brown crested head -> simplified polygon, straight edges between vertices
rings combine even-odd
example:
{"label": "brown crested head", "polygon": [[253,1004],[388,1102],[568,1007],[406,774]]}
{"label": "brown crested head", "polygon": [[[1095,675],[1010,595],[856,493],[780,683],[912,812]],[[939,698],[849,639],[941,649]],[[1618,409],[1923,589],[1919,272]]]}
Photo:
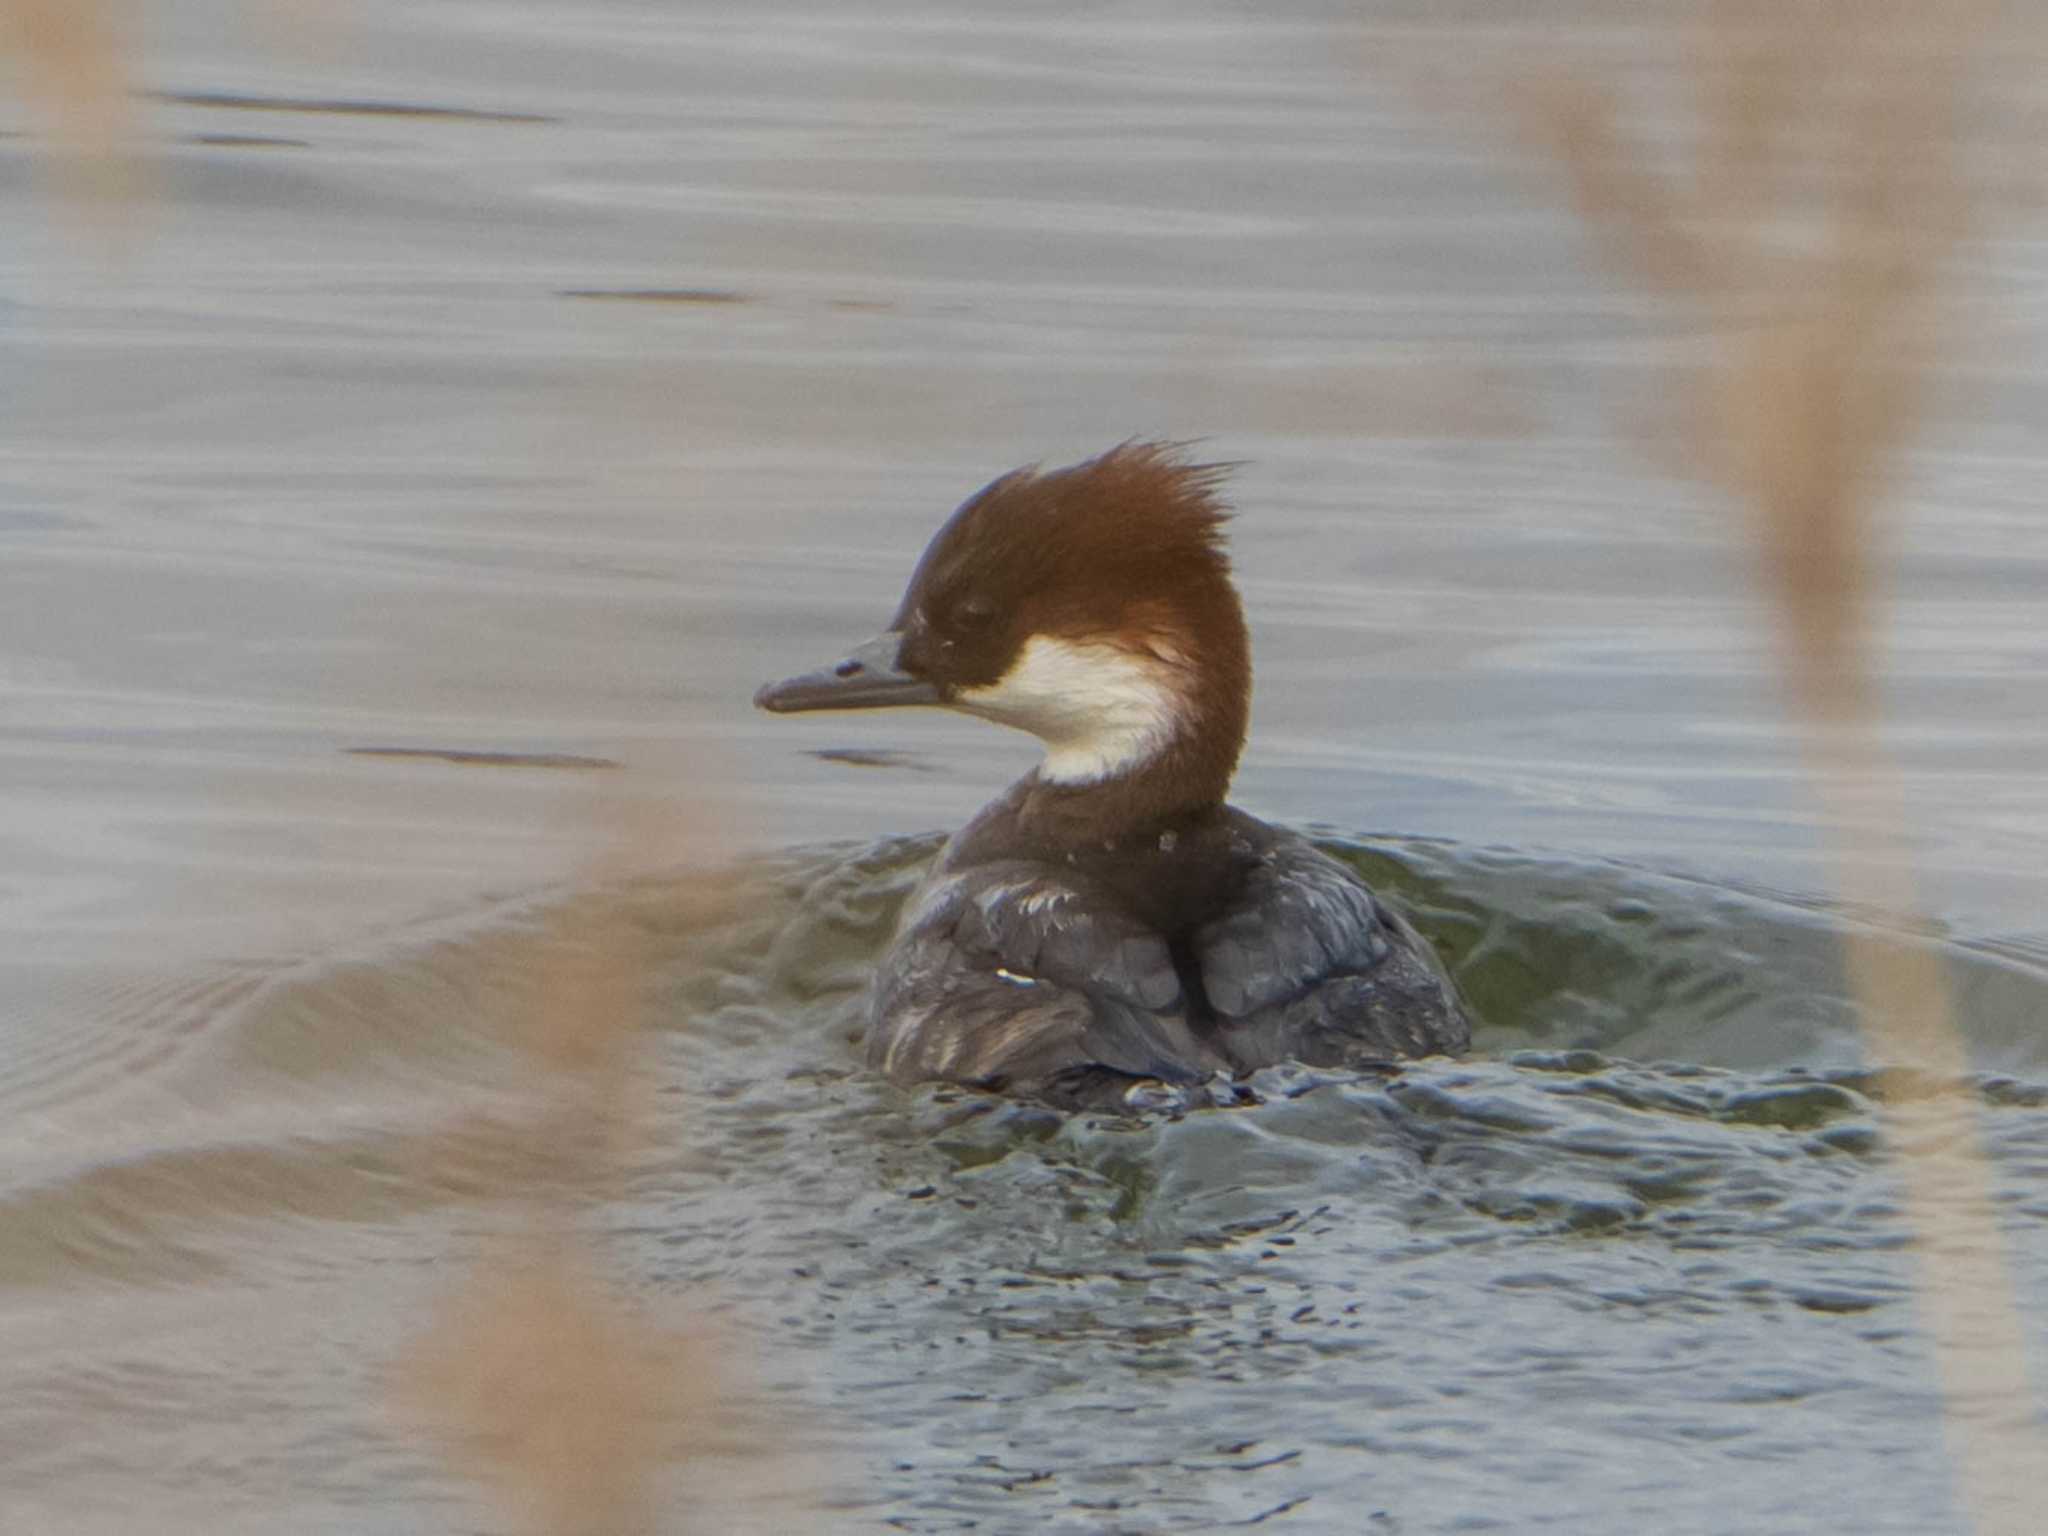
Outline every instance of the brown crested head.
{"label": "brown crested head", "polygon": [[[1175,779],[1177,801],[1221,800],[1245,738],[1250,684],[1249,643],[1222,536],[1228,511],[1217,493],[1229,465],[1189,463],[1175,444],[1128,442],[1085,462],[1054,470],[1021,469],[1001,477],[968,499],[935,535],[914,573],[891,629],[902,637],[896,665],[937,688],[943,702],[1037,732],[1052,746],[1045,777],[1078,781],[1124,771],[1139,759]],[[1147,726],[1147,689],[1157,693],[1156,728]]]}

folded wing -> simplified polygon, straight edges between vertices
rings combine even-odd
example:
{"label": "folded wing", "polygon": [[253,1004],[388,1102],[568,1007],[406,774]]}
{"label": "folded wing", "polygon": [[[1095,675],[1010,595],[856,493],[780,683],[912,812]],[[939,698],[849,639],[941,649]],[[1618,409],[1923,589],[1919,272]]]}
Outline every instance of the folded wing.
{"label": "folded wing", "polygon": [[1260,855],[1226,912],[1206,924],[1196,935],[1195,953],[1209,1005],[1217,1017],[1219,1045],[1240,1069],[1250,1069],[1293,1058],[1311,1065],[1359,1065],[1465,1049],[1470,1027],[1455,990],[1426,940],[1378,898],[1353,871],[1291,833]]}
{"label": "folded wing", "polygon": [[1049,875],[1044,865],[999,861],[941,877],[915,897],[871,992],[870,1065],[905,1081],[936,1078],[1017,1090],[1101,1077],[1192,1082],[1229,1066],[1190,1026],[1181,982],[1165,940],[1089,887],[1085,879]]}

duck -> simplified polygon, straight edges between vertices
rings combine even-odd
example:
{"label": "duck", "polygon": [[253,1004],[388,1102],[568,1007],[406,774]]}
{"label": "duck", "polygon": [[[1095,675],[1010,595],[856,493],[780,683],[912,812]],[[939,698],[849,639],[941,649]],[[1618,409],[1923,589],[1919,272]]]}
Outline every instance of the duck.
{"label": "duck", "polygon": [[1134,439],[1072,466],[1011,470],[966,498],[931,538],[885,631],[826,666],[761,687],[754,703],[775,714],[910,707],[949,709],[1033,734],[1044,758],[948,839],[904,907],[865,997],[867,1065],[897,1083],[949,1082],[1072,1108],[1142,1109],[1218,1092],[1276,1064],[1368,1070],[1470,1047],[1471,1016],[1433,945],[1357,872],[1303,836],[1226,803],[1250,724],[1251,642],[1225,545],[1227,464],[1192,462],[1184,445]]}

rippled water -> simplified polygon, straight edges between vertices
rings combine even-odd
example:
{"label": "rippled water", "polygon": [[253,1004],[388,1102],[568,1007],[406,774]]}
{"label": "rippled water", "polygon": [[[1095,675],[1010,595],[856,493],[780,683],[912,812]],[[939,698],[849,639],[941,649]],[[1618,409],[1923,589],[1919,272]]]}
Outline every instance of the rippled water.
{"label": "rippled water", "polygon": [[[850,1074],[849,1006],[929,839],[769,865],[727,921],[678,925],[669,891],[633,898],[674,956],[662,1057],[683,1140],[637,1169],[625,1229],[664,1278],[731,1285],[778,1342],[828,1359],[822,1403],[859,1416],[871,1477],[865,1506],[909,1529],[1034,1529],[1056,1516],[1108,1530],[1204,1529],[1285,1511],[1312,1529],[1474,1529],[1790,1526],[1842,1518],[1883,1531],[1938,1528],[1948,1517],[1944,1454],[1928,1433],[1929,1388],[1877,1103],[1909,1105],[1919,1084],[1859,1066],[1823,911],[1624,868],[1395,841],[1333,846],[1394,889],[1446,949],[1487,1023],[1481,1058],[1363,1079],[1276,1070],[1259,1077],[1259,1107],[1129,1123],[1079,1118],[942,1090],[900,1094]],[[1977,1080],[2015,1250],[2035,1301],[2048,1243],[2039,1179],[2048,1150],[2048,1081],[2039,1034],[2048,970],[2036,960],[1950,948],[1988,1071]]]}
{"label": "rippled water", "polygon": [[[1735,521],[1656,465],[1676,454],[1644,401],[1705,339],[1603,278],[1556,194],[1438,67],[1583,48],[1662,120],[1677,75],[1648,14],[1432,7],[1067,6],[990,21],[940,6],[734,7],[634,0],[355,1],[310,32],[253,33],[246,7],[157,7],[135,49],[157,186],[116,261],[50,217],[33,139],[0,140],[0,1146],[0,1532],[435,1532],[500,1527],[391,1406],[391,1371],[476,1254],[557,1196],[626,1295],[697,1314],[731,1363],[718,1424],[667,1489],[672,1529],[1025,1531],[1961,1529],[1892,1158],[1921,1135],[1920,1080],[1861,1055],[1835,949],[1860,924],[1820,896],[1819,818],[1783,727]],[[1303,822],[1406,903],[1452,961],[1485,1023],[1473,1058],[1364,1079],[1268,1072],[1249,1108],[1114,1123],[872,1081],[856,1068],[854,998],[931,841],[1030,760],[1026,744],[957,720],[759,718],[750,692],[874,630],[943,511],[995,471],[1136,435],[1207,436],[1240,470],[1235,538],[1261,679],[1240,801]],[[2048,1303],[2048,931],[2048,527],[2039,515],[2048,245],[2019,223],[2044,75],[2021,48],[1972,123],[1989,216],[1960,259],[1958,318],[1924,443],[1898,487],[1886,687],[1934,924],[1958,991],[2022,1312]],[[538,1048],[536,1020],[586,1006],[561,981],[591,930],[630,940],[615,1010],[646,1009],[633,1130],[607,1176],[581,1155],[603,1092]]]}
{"label": "rippled water", "polygon": [[[0,1225],[15,1391],[0,1410],[11,1489],[128,1508],[159,1480],[164,1512],[291,1508],[307,1529],[433,1529],[445,1475],[393,1441],[378,1382],[462,1242],[517,1221],[506,1198],[566,1176],[518,1025],[555,956],[564,910],[637,935],[654,1034],[644,1072],[656,1109],[617,1186],[585,1211],[630,1291],[705,1301],[752,1363],[729,1413],[761,1425],[760,1454],[805,1463],[840,1520],[906,1529],[1199,1530],[1286,1513],[1302,1529],[1670,1528],[1837,1521],[1888,1532],[1945,1528],[1954,1519],[1880,1102],[1910,1144],[1920,1081],[1860,1065],[1823,909],[1631,869],[1392,839],[1330,845],[1394,890],[1448,953],[1487,1024],[1479,1056],[1370,1077],[1269,1070],[1254,1107],[1130,1121],[1076,1117],[949,1090],[896,1091],[856,1070],[854,1007],[865,972],[934,840],[791,853],[688,881],[644,880],[480,912],[463,930],[192,995],[138,1000],[142,1017],[191,1025],[98,1119],[122,1148],[56,1139],[13,1165]],[[2048,1300],[2048,1065],[2039,1033],[2048,969],[2039,958],[1947,944],[1984,1068],[1975,1080],[2024,1306]],[[730,1519],[776,1529],[756,1467]],[[51,1074],[83,1089],[112,1064]]]}

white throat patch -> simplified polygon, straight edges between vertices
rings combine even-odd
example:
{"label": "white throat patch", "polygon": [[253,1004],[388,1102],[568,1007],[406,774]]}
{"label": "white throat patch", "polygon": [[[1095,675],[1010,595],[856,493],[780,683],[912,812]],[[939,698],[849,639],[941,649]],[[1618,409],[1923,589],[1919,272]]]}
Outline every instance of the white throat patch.
{"label": "white throat patch", "polygon": [[1008,672],[991,686],[958,689],[952,706],[966,712],[1031,732],[1047,744],[1047,754],[1038,772],[1043,780],[1060,783],[1085,783],[1109,777],[1156,757],[1172,740],[1185,702],[1171,663],[1112,644],[1085,642],[1039,635],[1028,640]]}

